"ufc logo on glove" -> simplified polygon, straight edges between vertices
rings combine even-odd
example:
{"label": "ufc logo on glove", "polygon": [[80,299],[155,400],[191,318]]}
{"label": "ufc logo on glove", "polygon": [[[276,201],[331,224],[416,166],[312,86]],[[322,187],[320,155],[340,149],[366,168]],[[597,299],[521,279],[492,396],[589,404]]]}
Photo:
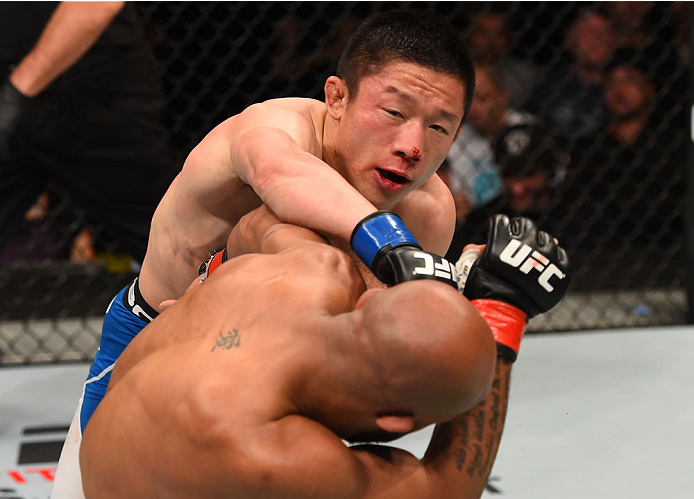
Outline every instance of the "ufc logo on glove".
{"label": "ufc logo on glove", "polygon": [[448,279],[457,280],[456,271],[455,267],[444,258],[436,256],[440,259],[440,263],[435,263],[433,257],[434,255],[424,252],[416,252],[411,255],[423,261],[423,266],[417,267],[414,268],[414,274],[425,276],[434,276]]}
{"label": "ufc logo on glove", "polygon": [[528,274],[533,269],[539,272],[538,283],[548,292],[552,292],[555,288],[549,283],[549,279],[556,276],[560,279],[564,279],[567,275],[559,269],[554,263],[550,263],[549,259],[525,244],[516,239],[512,239],[501,253],[499,259],[512,267],[517,268],[524,274]]}

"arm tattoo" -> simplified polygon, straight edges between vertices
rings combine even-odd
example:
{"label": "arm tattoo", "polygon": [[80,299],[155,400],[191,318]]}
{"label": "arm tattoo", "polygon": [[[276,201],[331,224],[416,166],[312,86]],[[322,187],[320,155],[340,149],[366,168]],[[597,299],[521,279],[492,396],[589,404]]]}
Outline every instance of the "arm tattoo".
{"label": "arm tattoo", "polygon": [[465,463],[466,461],[467,453],[465,449],[466,448],[460,448],[456,451],[455,455],[456,469],[457,467],[458,471],[462,471]]}
{"label": "arm tattoo", "polygon": [[469,429],[469,423],[467,419],[460,419],[457,423],[460,428],[460,444],[465,447],[469,446],[468,445]]}
{"label": "arm tattoo", "polygon": [[230,350],[230,349],[240,347],[241,333],[235,328],[225,334],[220,332],[220,337],[216,340],[211,352],[214,352],[217,348],[221,349]]}
{"label": "arm tattoo", "polygon": [[433,472],[450,481],[450,485],[459,490],[468,490],[470,496],[479,497],[488,485],[489,475],[493,466],[503,431],[507,408],[511,366],[509,360],[497,359],[495,377],[490,391],[484,400],[468,411],[447,422],[437,425],[423,461]]}
{"label": "arm tattoo", "polygon": [[473,477],[476,471],[480,470],[482,463],[482,446],[479,444],[474,444],[474,455],[472,461],[466,470],[469,476]]}
{"label": "arm tattoo", "polygon": [[492,409],[491,417],[489,423],[491,429],[497,431],[500,414],[500,397],[498,393],[493,392],[492,394],[493,400],[491,411]]}
{"label": "arm tattoo", "polygon": [[478,442],[482,442],[486,419],[485,412],[486,411],[480,410],[477,414],[474,419],[475,427],[476,430],[474,434]]}
{"label": "arm tattoo", "polygon": [[[504,421],[506,416],[509,384],[509,376],[501,374],[500,365],[497,364],[496,375],[487,399],[455,422],[458,429],[458,446],[453,451],[456,468],[460,471],[465,471],[470,477],[477,476],[486,479],[491,469],[501,436]],[[467,430],[470,423],[471,428]]]}

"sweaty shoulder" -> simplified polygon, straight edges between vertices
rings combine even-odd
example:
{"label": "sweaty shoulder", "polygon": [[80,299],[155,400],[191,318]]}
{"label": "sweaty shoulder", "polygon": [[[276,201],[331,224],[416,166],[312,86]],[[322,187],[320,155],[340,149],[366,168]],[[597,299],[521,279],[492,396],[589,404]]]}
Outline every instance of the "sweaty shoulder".
{"label": "sweaty shoulder", "polygon": [[281,98],[270,100],[250,106],[240,114],[228,120],[233,127],[236,134],[241,134],[255,127],[270,127],[282,129],[290,135],[304,149],[319,157],[322,150],[322,137],[326,111],[324,103],[313,99],[303,98]]}
{"label": "sweaty shoulder", "polygon": [[415,236],[423,249],[442,255],[446,253],[450,245],[455,228],[456,219],[455,206],[451,192],[444,182],[435,174],[423,185],[410,193],[394,206],[394,210],[403,220],[408,228]]}

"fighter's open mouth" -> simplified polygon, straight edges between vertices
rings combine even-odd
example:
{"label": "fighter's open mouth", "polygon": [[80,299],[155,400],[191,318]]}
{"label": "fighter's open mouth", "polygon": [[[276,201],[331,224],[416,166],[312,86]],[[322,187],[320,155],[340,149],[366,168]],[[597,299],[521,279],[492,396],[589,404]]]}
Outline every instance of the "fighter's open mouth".
{"label": "fighter's open mouth", "polygon": [[381,176],[390,181],[399,184],[405,184],[410,181],[406,178],[396,174],[392,172],[377,168],[377,170]]}

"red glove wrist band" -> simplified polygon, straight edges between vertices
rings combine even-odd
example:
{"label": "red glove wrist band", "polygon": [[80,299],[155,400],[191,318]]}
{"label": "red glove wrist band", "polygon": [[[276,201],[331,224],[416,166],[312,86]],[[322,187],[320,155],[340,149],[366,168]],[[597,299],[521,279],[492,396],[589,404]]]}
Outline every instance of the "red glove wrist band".
{"label": "red glove wrist band", "polygon": [[527,324],[527,314],[518,308],[501,301],[489,299],[478,299],[470,301],[480,314],[487,322],[499,347],[498,351],[499,355],[504,356],[513,361],[516,359]]}
{"label": "red glove wrist band", "polygon": [[212,257],[207,265],[207,276],[209,277],[214,270],[227,260],[227,253],[225,248],[223,251],[219,251]]}

